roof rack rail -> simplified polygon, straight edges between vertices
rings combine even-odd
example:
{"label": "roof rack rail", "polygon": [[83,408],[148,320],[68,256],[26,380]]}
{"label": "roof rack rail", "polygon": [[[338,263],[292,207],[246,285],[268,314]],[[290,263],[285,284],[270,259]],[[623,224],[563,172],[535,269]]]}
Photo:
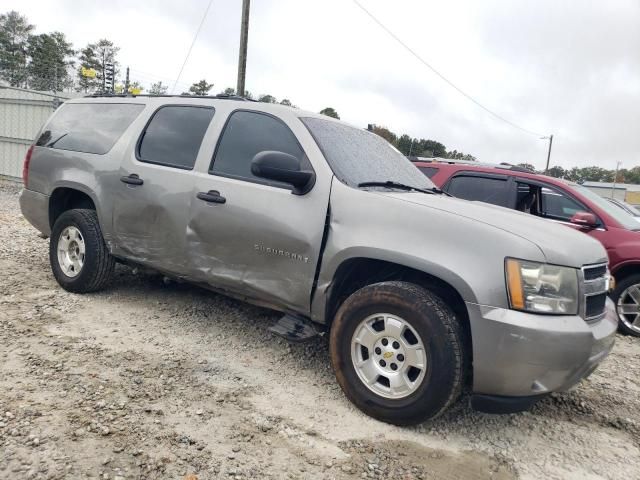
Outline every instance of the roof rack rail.
{"label": "roof rack rail", "polygon": [[489,168],[496,168],[526,173],[536,173],[535,171],[524,167],[522,167],[505,162],[498,164],[466,160],[461,160],[455,159],[418,157],[412,156],[407,158],[413,162],[435,163],[458,164]]}
{"label": "roof rack rail", "polygon": [[93,94],[85,95],[84,98],[130,98],[143,97],[156,98],[154,97],[163,98],[186,98],[209,99],[224,99],[240,101],[256,101],[256,100],[236,95],[224,94],[219,94],[210,96],[196,95],[180,95],[158,94],[135,94],[127,93],[129,94],[103,93],[95,93]]}

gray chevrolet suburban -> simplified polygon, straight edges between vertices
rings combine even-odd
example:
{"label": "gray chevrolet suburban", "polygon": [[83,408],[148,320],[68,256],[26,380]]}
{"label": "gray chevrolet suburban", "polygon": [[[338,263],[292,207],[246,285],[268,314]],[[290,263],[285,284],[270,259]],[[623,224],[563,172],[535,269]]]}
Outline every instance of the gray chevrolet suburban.
{"label": "gray chevrolet suburban", "polygon": [[452,198],[437,189],[413,164],[377,135],[324,116],[285,106],[244,101],[238,98],[95,96],[68,101],[53,114],[26,155],[20,204],[24,217],[50,239],[50,264],[57,282],[69,292],[97,291],[108,284],[116,262],[150,268],[161,273],[283,312],[273,331],[298,341],[329,331],[330,359],[338,381],[348,398],[369,415],[394,424],[413,424],[439,415],[468,388],[474,408],[490,412],[513,412],[525,409],[547,393],[568,389],[591,373],[612,349],[617,322],[613,307],[605,295],[610,286],[606,252],[598,242],[578,232],[518,212]]}

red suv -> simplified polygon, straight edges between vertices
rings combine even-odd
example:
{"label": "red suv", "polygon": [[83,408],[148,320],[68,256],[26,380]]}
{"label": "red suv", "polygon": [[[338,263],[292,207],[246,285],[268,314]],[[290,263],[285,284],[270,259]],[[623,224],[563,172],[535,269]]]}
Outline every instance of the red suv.
{"label": "red suv", "polygon": [[599,240],[608,252],[611,272],[615,279],[615,287],[610,295],[617,307],[620,331],[640,337],[640,224],[633,216],[581,185],[567,181],[533,173],[528,170],[510,166],[485,166],[468,163],[418,162],[414,164],[439,187],[453,196],[468,200],[480,201],[520,211],[561,223],[582,231]]}

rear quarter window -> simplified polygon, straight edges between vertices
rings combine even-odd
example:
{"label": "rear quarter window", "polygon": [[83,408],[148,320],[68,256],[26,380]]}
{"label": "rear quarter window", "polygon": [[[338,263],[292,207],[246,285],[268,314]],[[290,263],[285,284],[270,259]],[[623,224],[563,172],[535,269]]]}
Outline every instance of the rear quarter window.
{"label": "rear quarter window", "polygon": [[447,186],[446,191],[455,197],[473,201],[479,201],[500,206],[506,206],[508,197],[507,178],[501,178],[484,177],[475,175],[460,175],[452,178]]}
{"label": "rear quarter window", "polygon": [[36,141],[37,146],[95,154],[104,154],[108,152],[143,109],[145,105],[128,103],[124,104],[106,103],[71,103],[63,105],[60,109],[46,126]]}
{"label": "rear quarter window", "polygon": [[439,171],[439,169],[435,167],[418,167],[420,171],[430,179],[434,177]]}

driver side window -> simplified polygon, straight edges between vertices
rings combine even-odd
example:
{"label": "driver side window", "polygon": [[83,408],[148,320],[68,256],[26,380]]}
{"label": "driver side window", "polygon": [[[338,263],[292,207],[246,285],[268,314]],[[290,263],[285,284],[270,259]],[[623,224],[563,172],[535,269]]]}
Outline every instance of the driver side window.
{"label": "driver side window", "polygon": [[280,120],[267,114],[251,111],[236,111],[230,115],[220,139],[208,173],[217,175],[245,180],[252,182],[290,189],[290,185],[261,178],[254,175],[251,171],[251,162],[256,154],[266,150],[283,152],[292,155],[300,160],[303,169],[311,168],[308,160],[296,137],[287,126]]}

